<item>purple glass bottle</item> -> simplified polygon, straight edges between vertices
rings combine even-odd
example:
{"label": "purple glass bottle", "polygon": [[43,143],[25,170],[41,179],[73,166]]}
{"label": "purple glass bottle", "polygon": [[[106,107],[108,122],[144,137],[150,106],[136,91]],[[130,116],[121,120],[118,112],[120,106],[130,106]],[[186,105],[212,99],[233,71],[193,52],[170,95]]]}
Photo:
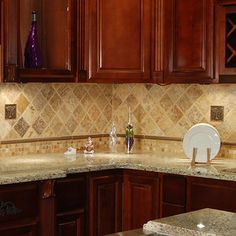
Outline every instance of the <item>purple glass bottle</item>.
{"label": "purple glass bottle", "polygon": [[36,13],[34,10],[32,13],[32,23],[31,28],[26,45],[24,54],[25,58],[24,64],[25,68],[34,68],[34,69],[42,67],[41,56],[39,45],[39,43],[37,33],[37,28]]}

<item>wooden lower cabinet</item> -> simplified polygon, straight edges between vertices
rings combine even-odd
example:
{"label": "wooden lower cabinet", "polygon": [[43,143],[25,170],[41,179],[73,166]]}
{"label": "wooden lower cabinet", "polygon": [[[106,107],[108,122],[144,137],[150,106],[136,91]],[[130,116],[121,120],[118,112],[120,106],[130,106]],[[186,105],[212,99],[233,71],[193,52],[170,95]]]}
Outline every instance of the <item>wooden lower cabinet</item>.
{"label": "wooden lower cabinet", "polygon": [[37,228],[35,223],[35,225],[31,223],[31,224],[27,226],[27,225],[13,225],[9,228],[3,229],[0,230],[0,235],[5,236],[34,236],[38,235],[38,233]]}
{"label": "wooden lower cabinet", "polygon": [[148,220],[155,219],[159,217],[159,182],[158,173],[149,172],[143,171],[137,171],[127,170],[124,174],[124,230],[129,230],[139,228],[143,226]]}
{"label": "wooden lower cabinet", "polygon": [[235,202],[236,196],[236,182],[211,179],[194,177],[188,177],[188,182],[187,205],[187,210],[190,211],[196,210],[204,208],[211,208],[228,211],[236,212],[236,206]]}
{"label": "wooden lower cabinet", "polygon": [[229,211],[236,212],[236,205],[234,201],[236,198],[236,182],[232,181],[227,181],[197,177],[193,177],[136,170],[121,170],[117,169],[69,175],[66,178],[54,180],[46,180],[37,182],[6,185],[0,186],[0,235],[9,236],[99,236],[121,231],[129,230],[139,228],[149,220],[204,208],[211,208]]}
{"label": "wooden lower cabinet", "polygon": [[82,210],[78,210],[80,211],[70,212],[69,212],[65,214],[58,214],[57,217],[57,230],[56,232],[58,236],[84,236],[85,234],[85,212]]}
{"label": "wooden lower cabinet", "polygon": [[73,175],[61,180],[57,180],[55,187],[56,217],[56,236],[83,236],[87,234],[86,229],[86,220],[87,198],[86,191],[87,187],[86,175],[82,174],[77,175]]}
{"label": "wooden lower cabinet", "polygon": [[187,184],[186,177],[180,175],[166,174],[162,174],[160,178],[161,178],[161,182],[160,203],[160,217],[165,217],[178,214],[183,213],[186,211],[186,194]]}
{"label": "wooden lower cabinet", "polygon": [[117,170],[115,171],[104,171],[92,173],[89,177],[89,223],[88,221],[89,235],[92,236],[98,236],[117,232],[122,231],[122,217],[123,209],[122,200],[123,178],[122,171]]}
{"label": "wooden lower cabinet", "polygon": [[38,205],[38,187],[37,183],[24,183],[22,184],[4,185],[0,187],[0,235],[9,236],[34,236],[38,235],[38,216],[39,212]]}

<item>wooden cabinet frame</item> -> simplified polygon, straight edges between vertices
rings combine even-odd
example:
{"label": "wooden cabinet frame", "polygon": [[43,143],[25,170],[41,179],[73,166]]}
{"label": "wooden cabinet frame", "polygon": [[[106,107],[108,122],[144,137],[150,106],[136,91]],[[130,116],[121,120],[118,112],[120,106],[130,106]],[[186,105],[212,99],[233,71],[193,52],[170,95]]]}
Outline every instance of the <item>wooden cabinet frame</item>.
{"label": "wooden cabinet frame", "polygon": [[[60,66],[57,69],[57,66],[48,67],[40,69],[27,69],[23,68],[23,62],[22,47],[24,47],[22,40],[22,34],[26,34],[31,29],[20,29],[20,17],[25,17],[20,14],[21,10],[20,5],[21,0],[10,0],[8,1],[3,1],[4,17],[4,50],[3,54],[4,60],[4,82],[74,82],[78,79],[77,68],[77,64],[80,57],[77,53],[81,53],[81,50],[79,46],[77,48],[77,37],[80,37],[84,28],[79,24],[77,28],[77,22],[81,17],[84,14],[82,4],[83,0],[67,0],[67,11],[65,27],[69,30],[65,33],[65,42],[61,43],[64,45],[65,56],[61,57],[63,61],[59,62]],[[52,50],[49,58],[57,58],[59,52],[57,48]],[[53,40],[58,40],[53,37],[49,40],[48,44],[53,44]],[[48,55],[44,56],[44,61],[49,60]],[[44,6],[44,3],[46,6],[46,0],[40,0]],[[49,11],[47,20],[50,21],[50,13]],[[42,54],[45,55],[45,50],[42,50]],[[49,27],[46,32],[50,32]],[[45,35],[44,31],[41,35]],[[45,40],[42,40],[43,45]],[[28,15],[31,13],[29,10]],[[29,0],[33,2],[35,0]],[[49,25],[46,22],[45,25]],[[46,35],[41,37],[47,37]]]}

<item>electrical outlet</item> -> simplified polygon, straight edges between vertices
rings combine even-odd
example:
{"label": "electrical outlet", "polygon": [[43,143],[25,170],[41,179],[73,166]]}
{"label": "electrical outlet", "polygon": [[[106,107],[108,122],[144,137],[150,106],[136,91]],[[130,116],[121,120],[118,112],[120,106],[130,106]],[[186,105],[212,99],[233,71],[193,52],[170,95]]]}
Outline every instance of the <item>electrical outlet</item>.
{"label": "electrical outlet", "polygon": [[16,119],[16,104],[5,104],[5,119]]}
{"label": "electrical outlet", "polygon": [[223,121],[224,119],[224,106],[211,106],[211,112],[210,116],[212,117],[210,117],[211,121]]}

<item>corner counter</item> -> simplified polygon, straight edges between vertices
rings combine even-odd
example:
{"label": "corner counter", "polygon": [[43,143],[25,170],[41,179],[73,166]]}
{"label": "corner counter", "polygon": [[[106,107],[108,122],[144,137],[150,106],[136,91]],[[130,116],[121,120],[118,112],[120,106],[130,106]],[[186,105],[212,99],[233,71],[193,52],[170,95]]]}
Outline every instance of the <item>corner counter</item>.
{"label": "corner counter", "polygon": [[202,177],[225,180],[236,181],[236,159],[220,159],[220,158],[213,160],[210,166],[202,164],[191,167],[189,159],[182,154],[165,152],[145,153],[141,152],[132,154],[116,153],[101,152],[90,155],[79,154],[66,157],[64,154],[57,153],[51,154],[41,154],[5,157],[0,158],[0,185],[34,181],[40,180],[61,178],[65,177],[69,174],[81,173],[101,170],[124,169],[141,170],[181,175]]}

